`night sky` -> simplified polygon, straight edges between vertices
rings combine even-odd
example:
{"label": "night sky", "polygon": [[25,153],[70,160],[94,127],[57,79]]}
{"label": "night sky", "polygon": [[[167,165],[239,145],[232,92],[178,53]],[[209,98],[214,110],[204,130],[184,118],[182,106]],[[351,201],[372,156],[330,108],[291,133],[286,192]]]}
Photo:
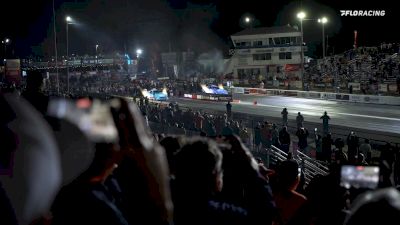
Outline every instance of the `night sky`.
{"label": "night sky", "polygon": [[[56,8],[56,18],[59,55],[65,54],[66,30],[64,16],[69,15],[76,20],[76,24],[70,25],[70,54],[95,54],[95,45],[100,44],[99,52],[108,53],[116,51],[132,53],[139,47],[144,49],[147,55],[155,55],[167,50],[185,50],[190,49],[200,52],[205,52],[214,49],[222,50],[225,55],[231,46],[229,36],[243,29],[242,19],[246,14],[255,18],[254,26],[271,26],[275,25],[298,24],[296,13],[302,8],[307,14],[308,18],[316,19],[322,16],[328,16],[329,22],[326,26],[326,33],[329,37],[329,46],[337,53],[349,48],[353,45],[353,31],[358,30],[359,45],[375,45],[382,42],[398,42],[400,34],[397,29],[399,20],[395,1],[383,0],[374,2],[342,0],[334,1],[325,0],[321,1],[255,0],[238,1],[228,0],[123,0],[55,0]],[[54,50],[53,33],[52,0],[4,0],[2,4],[0,38],[8,37],[13,41],[9,47],[9,53],[17,57],[40,56],[47,57],[53,55]],[[315,21],[304,21],[304,39],[310,46],[310,54],[320,54],[321,26]],[[340,17],[340,9],[369,10],[386,10],[386,15],[382,17]]]}

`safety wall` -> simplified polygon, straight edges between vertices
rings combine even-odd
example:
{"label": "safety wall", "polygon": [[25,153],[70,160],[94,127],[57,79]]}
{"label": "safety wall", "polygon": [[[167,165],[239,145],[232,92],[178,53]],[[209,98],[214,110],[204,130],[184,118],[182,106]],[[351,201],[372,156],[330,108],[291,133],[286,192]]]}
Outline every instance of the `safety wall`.
{"label": "safety wall", "polygon": [[305,91],[290,90],[272,89],[249,88],[243,87],[232,87],[232,92],[236,94],[244,94],[248,95],[269,96],[279,95],[283,96],[305,98],[318,99],[347,102],[362,103],[382,104],[387,105],[400,105],[400,97],[389,96],[367,95],[347,94],[323,92]]}

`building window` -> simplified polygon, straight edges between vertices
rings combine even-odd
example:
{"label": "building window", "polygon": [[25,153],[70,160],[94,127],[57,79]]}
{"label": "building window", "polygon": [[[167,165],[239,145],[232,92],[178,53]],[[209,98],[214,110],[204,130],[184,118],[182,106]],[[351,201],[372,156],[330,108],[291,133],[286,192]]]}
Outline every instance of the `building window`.
{"label": "building window", "polygon": [[244,69],[237,69],[238,74],[238,78],[241,79],[245,79],[246,76],[245,73]]}
{"label": "building window", "polygon": [[271,60],[271,53],[264,53],[260,54],[253,54],[253,61],[269,60]]}
{"label": "building window", "polygon": [[254,41],[253,44],[253,46],[262,46],[263,45],[262,41]]}
{"label": "building window", "polygon": [[251,46],[251,42],[242,42],[238,41],[237,43],[236,41],[236,46],[239,47]]}
{"label": "building window", "polygon": [[279,54],[279,59],[281,60],[292,59],[292,53],[290,52],[282,52],[280,53]]}
{"label": "building window", "polygon": [[293,45],[297,44],[297,42],[296,37],[290,37],[290,44]]}
{"label": "building window", "polygon": [[280,45],[281,43],[281,39],[279,38],[274,38],[274,44],[276,45]]}
{"label": "building window", "polygon": [[274,45],[273,38],[269,38],[269,45]]}
{"label": "building window", "polygon": [[260,75],[260,69],[259,68],[256,68],[252,69],[252,75],[256,75],[256,76]]}

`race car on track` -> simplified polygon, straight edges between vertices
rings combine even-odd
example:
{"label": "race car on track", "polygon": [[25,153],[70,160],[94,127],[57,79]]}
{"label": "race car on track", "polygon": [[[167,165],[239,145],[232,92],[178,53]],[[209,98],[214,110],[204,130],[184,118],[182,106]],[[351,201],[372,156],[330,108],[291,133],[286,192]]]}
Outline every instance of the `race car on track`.
{"label": "race car on track", "polygon": [[209,86],[202,85],[201,88],[202,86],[202,91],[205,93],[209,94],[222,95],[228,95],[228,91],[224,89],[222,85],[217,86],[215,85],[207,85]]}
{"label": "race car on track", "polygon": [[153,100],[160,101],[164,101],[168,100],[168,96],[166,92],[167,91],[162,91],[155,89],[153,89],[148,92],[148,98]]}

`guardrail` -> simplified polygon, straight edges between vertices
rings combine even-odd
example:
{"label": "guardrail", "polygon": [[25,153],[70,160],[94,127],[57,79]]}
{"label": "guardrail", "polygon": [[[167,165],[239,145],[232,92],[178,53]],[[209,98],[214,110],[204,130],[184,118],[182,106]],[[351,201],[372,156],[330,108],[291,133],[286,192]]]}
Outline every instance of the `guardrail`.
{"label": "guardrail", "polygon": [[[301,152],[297,150],[296,149],[296,154],[293,155],[293,159],[296,160],[302,169],[306,183],[307,185],[315,175],[326,175],[330,172],[328,168],[317,161],[309,157]],[[268,159],[267,166],[269,166],[269,160],[271,156],[275,158],[279,161],[283,161],[288,159],[288,154],[275,146],[272,145],[270,149],[266,149],[268,155]]]}
{"label": "guardrail", "polygon": [[233,87],[232,92],[236,94],[246,94],[269,95],[279,95],[291,97],[295,97],[317,99],[346,102],[361,103],[367,103],[376,104],[391,105],[400,106],[400,97],[390,96],[368,95],[351,94],[339,93],[327,92],[305,91],[292,90],[274,89],[248,88],[246,87]]}

